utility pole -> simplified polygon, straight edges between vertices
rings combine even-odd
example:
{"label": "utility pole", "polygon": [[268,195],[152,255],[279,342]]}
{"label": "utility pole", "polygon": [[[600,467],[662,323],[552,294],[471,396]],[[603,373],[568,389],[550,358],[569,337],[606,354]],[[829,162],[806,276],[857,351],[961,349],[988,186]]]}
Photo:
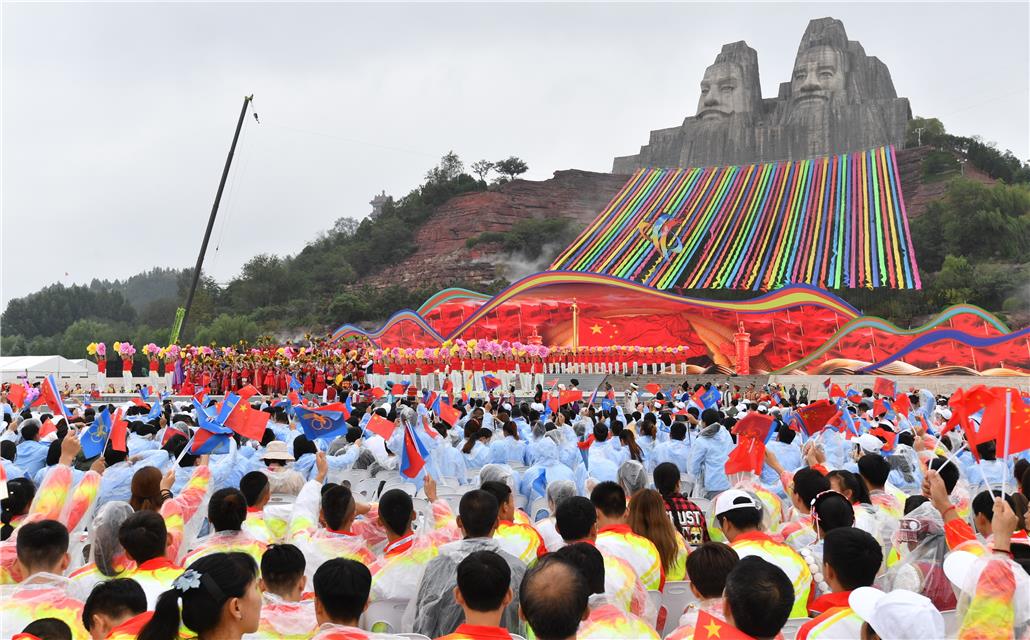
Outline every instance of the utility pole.
{"label": "utility pole", "polygon": [[921,146],[921,134],[924,130],[926,128],[922,127],[917,127],[915,131],[917,135],[917,146]]}
{"label": "utility pole", "polygon": [[173,328],[172,337],[172,342],[176,341],[186,324],[199,280],[206,252],[220,202],[247,110],[253,98],[253,95],[245,96],[237,124],[212,207],[195,268],[193,272],[192,281],[185,304],[181,310],[181,321],[177,318],[177,327]]}

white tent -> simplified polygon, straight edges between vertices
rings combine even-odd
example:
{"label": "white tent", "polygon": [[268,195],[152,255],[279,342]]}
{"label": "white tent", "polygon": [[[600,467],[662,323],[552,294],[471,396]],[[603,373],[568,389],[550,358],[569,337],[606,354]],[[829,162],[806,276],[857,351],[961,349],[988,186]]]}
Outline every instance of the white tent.
{"label": "white tent", "polygon": [[0,381],[4,382],[25,381],[32,383],[40,381],[52,373],[58,383],[67,382],[96,382],[97,370],[97,363],[84,359],[70,359],[57,355],[47,356],[6,356],[0,357]]}

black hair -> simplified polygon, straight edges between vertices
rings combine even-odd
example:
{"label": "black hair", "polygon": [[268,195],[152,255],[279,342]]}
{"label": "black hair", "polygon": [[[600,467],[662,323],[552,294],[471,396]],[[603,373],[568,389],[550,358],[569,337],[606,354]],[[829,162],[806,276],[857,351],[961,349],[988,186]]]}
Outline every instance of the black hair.
{"label": "black hair", "polygon": [[812,502],[816,496],[823,492],[830,490],[830,484],[828,479],[821,473],[815,469],[809,467],[805,467],[798,470],[793,477],[793,482],[794,492],[797,493],[802,502],[806,507],[810,507]]}
{"label": "black hair", "polygon": [[719,422],[721,418],[721,412],[713,408],[702,410],[701,416],[701,420],[706,427]]}
{"label": "black hair", "polygon": [[910,431],[905,431],[898,434],[897,439],[897,444],[901,445],[902,444],[911,447],[914,445],[914,434]]}
{"label": "black hair", "polygon": [[683,441],[686,437],[687,431],[687,425],[682,422],[674,422],[670,428],[670,438],[673,440]]}
{"label": "black hair", "polygon": [[69,533],[64,524],[55,520],[42,520],[22,525],[19,530],[16,543],[16,554],[18,559],[25,568],[31,571],[41,568],[49,568],[55,566],[68,551],[69,543]]}
{"label": "black hair", "polygon": [[573,496],[559,504],[555,512],[555,526],[558,533],[566,541],[582,540],[588,536],[592,527],[596,524],[597,518],[596,509],[590,500],[581,496]]}
{"label": "black hair", "polygon": [[240,481],[240,490],[246,499],[247,507],[254,507],[269,492],[269,482],[268,477],[263,471],[251,471],[243,476]]}
{"label": "black hair", "polygon": [[181,623],[199,635],[214,629],[220,622],[224,605],[231,598],[242,598],[257,577],[258,570],[257,564],[249,554],[240,552],[218,552],[199,558],[186,567],[200,576],[200,586],[182,591],[174,587],[159,596],[152,617],[139,633],[136,640],[173,640],[178,637],[180,626],[180,598],[181,602]]}
{"label": "black hair", "polygon": [[263,447],[267,447],[268,444],[276,439],[274,431],[270,428],[266,427],[264,431],[260,440],[260,445]]}
{"label": "black hair", "polygon": [[298,459],[303,455],[308,453],[313,454],[317,454],[317,449],[314,443],[305,436],[303,435],[299,435],[294,438],[292,445],[294,458]]}
{"label": "black hair", "polygon": [[0,457],[13,463],[17,455],[17,446],[14,441],[8,440],[0,441]]}
{"label": "black hair", "polygon": [[732,615],[735,627],[742,632],[755,638],[771,638],[777,636],[788,619],[794,604],[795,595],[791,581],[781,568],[756,556],[749,556],[740,560],[727,577],[725,591],[726,604]]}
{"label": "black hair", "polygon": [[355,560],[340,558],[333,558],[323,563],[316,571],[313,578],[313,587],[316,597],[331,620],[338,623],[355,622],[360,618],[368,599],[372,581],[371,573],[365,565]]}
{"label": "black hair", "polygon": [[494,480],[482,483],[480,489],[489,492],[497,499],[499,506],[506,504],[512,494],[511,488],[503,482]]}
{"label": "black hair", "polygon": [[977,453],[980,459],[988,461],[992,461],[996,459],[997,455],[997,446],[996,441],[992,439],[978,444],[976,446]]}
{"label": "black hair", "polygon": [[592,491],[590,496],[590,500],[594,507],[607,517],[616,518],[625,515],[627,506],[626,497],[625,492],[620,485],[612,481],[605,481],[596,485]]}
{"label": "black hair", "polygon": [[188,442],[187,438],[183,435],[178,433],[168,438],[168,440],[160,448],[168,453],[170,458],[177,459]]}
{"label": "black hair", "polygon": [[400,489],[390,489],[380,496],[378,509],[379,515],[386,527],[396,535],[404,535],[408,530],[411,524],[413,509],[413,502],[410,496],[404,491]]}
{"label": "black hair", "polygon": [[825,533],[843,527],[853,527],[855,519],[855,509],[843,494],[833,491],[828,491],[815,498],[812,509],[816,526]]}
{"label": "black hair", "polygon": [[714,598],[721,597],[725,589],[727,577],[740,559],[736,551],[729,545],[718,542],[707,542],[690,552],[686,560],[686,569],[688,578],[703,598]]}
{"label": "black hair", "polygon": [[796,432],[785,423],[782,421],[777,429],[777,437],[778,441],[788,444],[792,443],[796,436]]}
{"label": "black hair", "polygon": [[653,474],[653,479],[656,490],[664,497],[668,496],[674,492],[681,478],[681,474],[677,465],[671,462],[663,462],[655,467]]}
{"label": "black hair", "polygon": [[98,583],[93,588],[83,605],[82,616],[83,625],[87,632],[91,630],[93,615],[98,614],[106,615],[112,618],[132,617],[147,611],[147,601],[146,594],[141,586],[135,580],[127,578],[117,578]]}
{"label": "black hair", "polygon": [[995,499],[1001,497],[1015,510],[1011,495],[1005,495],[998,489],[980,491],[971,502],[971,510],[974,515],[982,515],[986,517],[988,521],[992,521],[993,517],[993,508]]}
{"label": "black hair", "polygon": [[588,607],[589,589],[581,571],[574,565],[555,554],[547,554],[539,560],[535,566],[527,571],[523,577],[519,591],[520,604],[523,615],[539,640],[558,640],[574,636]]}
{"label": "black hair", "polygon": [[118,532],[118,538],[119,542],[133,561],[138,565],[155,558],[164,556],[167,543],[167,528],[163,517],[155,511],[146,510],[133,513],[120,525]]}
{"label": "black hair", "polygon": [[7,485],[8,496],[0,501],[0,540],[7,540],[15,530],[12,522],[15,517],[25,514],[28,510],[35,496],[36,490],[34,483],[30,480],[22,477],[8,480]]}
{"label": "black hair", "polygon": [[875,453],[871,453],[862,456],[857,463],[860,475],[873,487],[884,487],[890,473],[890,463],[882,456]]}
{"label": "black hair", "polygon": [[54,466],[60,461],[62,442],[60,439],[56,439],[51,442],[50,441],[45,460],[45,466],[50,467]]}
{"label": "black hair", "polygon": [[584,577],[591,594],[601,594],[605,592],[605,573],[604,560],[600,551],[592,544],[581,542],[565,546],[555,552],[557,556],[566,560],[580,570]]}
{"label": "black hair", "polygon": [[904,515],[907,515],[923,504],[924,504],[930,501],[927,497],[920,495],[913,495],[906,498],[903,509]]}
{"label": "black hair", "polygon": [[609,433],[608,428],[603,424],[599,423],[593,426],[593,435],[596,442],[603,442],[607,440]]}
{"label": "black hair", "polygon": [[855,473],[842,469],[836,469],[827,474],[827,479],[837,478],[841,484],[843,489],[852,492],[851,501],[853,503],[871,504],[869,492],[865,485]]}
{"label": "black hair", "polygon": [[19,432],[23,440],[36,440],[40,431],[40,425],[35,421],[24,424],[20,429]]}
{"label": "black hair", "polygon": [[322,493],[321,498],[321,506],[322,516],[328,528],[334,530],[342,529],[347,520],[353,517],[356,507],[351,491],[347,486],[337,485]]}
{"label": "black hair", "polygon": [[866,586],[872,586],[883,559],[883,554],[879,543],[867,532],[851,526],[833,529],[825,535],[823,557],[823,562],[834,569],[840,584],[845,590],[852,590]]}
{"label": "black hair", "polygon": [[511,570],[504,558],[494,551],[483,550],[470,553],[458,565],[456,571],[456,583],[466,605],[473,611],[484,612],[495,611],[500,608],[510,587],[511,577]]}
{"label": "black hair", "polygon": [[72,630],[67,623],[60,619],[51,617],[36,620],[28,624],[21,632],[40,638],[40,640],[73,640]]}
{"label": "black hair", "polygon": [[208,509],[208,519],[216,532],[225,531],[239,531],[246,518],[246,510],[247,504],[246,499],[240,490],[232,487],[218,490],[211,496]]}
{"label": "black hair", "polygon": [[949,460],[941,456],[938,456],[930,461],[929,467],[937,472],[941,478],[949,495],[952,493],[960,478],[960,472],[954,460]]}
{"label": "black hair", "polygon": [[459,515],[466,538],[487,537],[496,526],[500,505],[493,493],[479,489],[467,492],[463,495],[459,503]]}
{"label": "black hair", "polygon": [[306,565],[306,558],[299,548],[292,544],[270,544],[262,555],[260,566],[261,576],[268,590],[274,593],[286,591],[292,588],[305,573]]}

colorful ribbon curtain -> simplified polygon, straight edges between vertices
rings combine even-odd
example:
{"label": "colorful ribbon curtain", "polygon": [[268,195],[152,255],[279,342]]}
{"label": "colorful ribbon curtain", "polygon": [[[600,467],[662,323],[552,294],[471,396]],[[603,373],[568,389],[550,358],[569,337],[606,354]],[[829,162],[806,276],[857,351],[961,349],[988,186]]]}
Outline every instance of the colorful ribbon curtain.
{"label": "colorful ribbon curtain", "polygon": [[893,146],[856,153],[789,162],[724,167],[638,170],[589,227],[558,257],[550,269],[599,273],[635,281],[659,289],[717,288],[771,290],[794,282],[830,288],[922,288],[909,232]]}

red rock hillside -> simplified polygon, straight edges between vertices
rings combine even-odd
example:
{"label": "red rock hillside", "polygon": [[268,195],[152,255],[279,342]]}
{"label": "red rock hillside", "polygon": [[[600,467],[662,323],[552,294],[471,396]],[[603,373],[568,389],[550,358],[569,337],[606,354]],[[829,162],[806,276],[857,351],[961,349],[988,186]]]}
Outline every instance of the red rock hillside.
{"label": "red rock hillside", "polygon": [[[498,244],[479,244],[470,249],[465,241],[486,232],[504,232],[516,222],[528,218],[566,217],[570,219],[570,230],[576,235],[590,223],[624,184],[629,176],[574,170],[556,171],[551,179],[540,181],[516,180],[489,191],[457,196],[443,204],[416,233],[417,252],[366,282],[377,289],[397,284],[410,289],[447,286],[458,282],[479,286],[502,278],[512,281],[536,271],[546,269],[561,247],[555,247],[533,265],[502,255]],[[931,148],[924,146],[898,151],[897,156],[907,213],[911,217],[921,216],[929,202],[943,196],[947,181],[923,182],[922,163]],[[966,176],[992,183],[990,178],[967,165],[965,170]]]}

